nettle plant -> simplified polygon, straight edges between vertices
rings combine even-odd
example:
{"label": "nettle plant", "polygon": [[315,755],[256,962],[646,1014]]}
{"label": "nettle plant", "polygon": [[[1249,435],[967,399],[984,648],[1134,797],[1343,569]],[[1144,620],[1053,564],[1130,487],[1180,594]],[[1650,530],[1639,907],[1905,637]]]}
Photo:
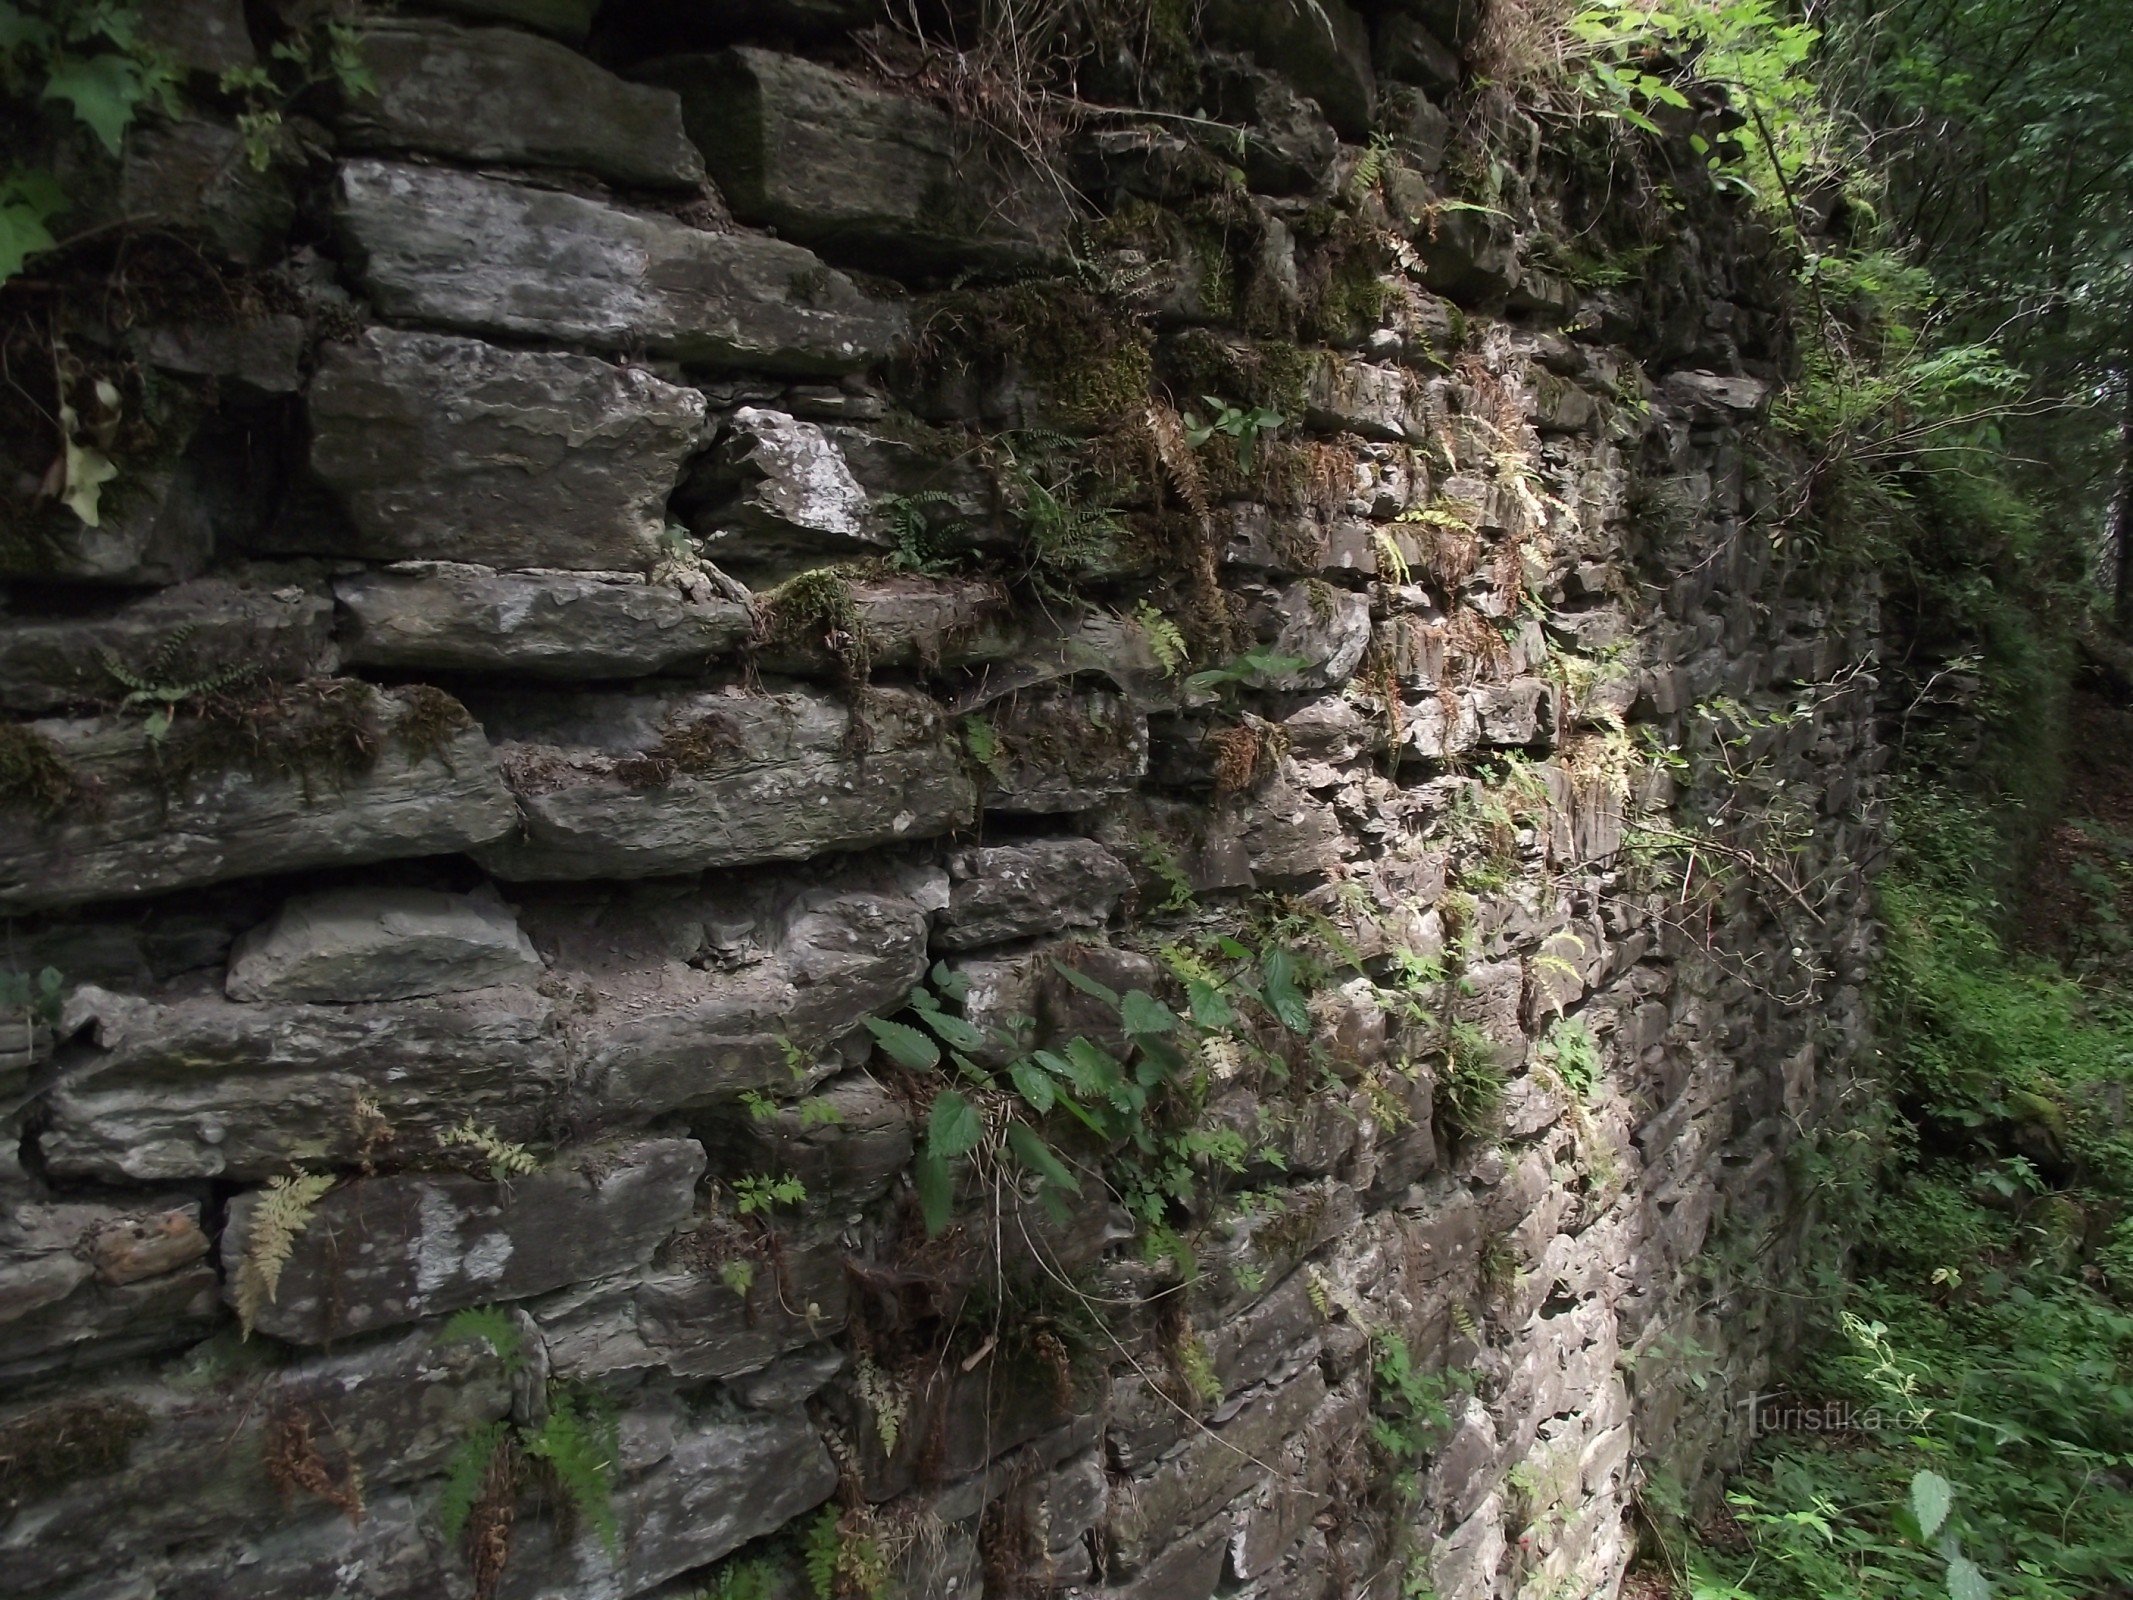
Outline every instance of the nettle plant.
{"label": "nettle plant", "polygon": [[1091,1183],[1112,1191],[1143,1226],[1164,1230],[1173,1205],[1191,1205],[1206,1171],[1242,1172],[1254,1154],[1240,1134],[1191,1125],[1209,1082],[1254,1062],[1282,1071],[1277,1058],[1253,1042],[1255,1017],[1298,1037],[1311,1029],[1303,959],[1283,943],[1258,952],[1223,936],[1204,955],[1172,946],[1164,955],[1184,994],[1183,1013],[1142,988],[1120,992],[1062,959],[1051,964],[1061,980],[1097,1002],[1115,1018],[1116,1047],[1079,1035],[1054,1048],[1021,1049],[1015,1042],[1029,1019],[1010,1018],[1005,1029],[982,1028],[955,1010],[968,994],[967,980],[938,963],[898,1018],[871,1018],[867,1025],[885,1054],[922,1081],[945,1072],[950,1081],[933,1092],[912,1175],[927,1233],[945,1232],[962,1191],[993,1189],[1003,1177],[1021,1176],[1056,1220]]}

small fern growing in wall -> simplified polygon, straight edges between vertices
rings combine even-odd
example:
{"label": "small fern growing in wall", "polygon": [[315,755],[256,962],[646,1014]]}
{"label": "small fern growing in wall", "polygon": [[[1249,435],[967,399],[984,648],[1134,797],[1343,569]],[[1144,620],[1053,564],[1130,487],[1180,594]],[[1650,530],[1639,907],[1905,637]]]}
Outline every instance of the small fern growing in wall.
{"label": "small fern growing in wall", "polygon": [[442,1335],[443,1340],[448,1343],[478,1339],[487,1344],[508,1372],[515,1371],[524,1364],[524,1351],[520,1330],[509,1313],[494,1305],[463,1308],[446,1322]]}
{"label": "small fern growing in wall", "polygon": [[316,1204],[335,1184],[332,1176],[299,1173],[273,1178],[260,1192],[251,1216],[245,1250],[237,1266],[235,1289],[236,1307],[244,1337],[248,1338],[262,1309],[276,1300],[280,1278],[297,1240],[310,1224]]}
{"label": "small fern growing in wall", "polygon": [[477,1125],[470,1119],[455,1127],[438,1134],[438,1145],[443,1148],[467,1148],[487,1163],[491,1179],[501,1183],[512,1177],[528,1175],[538,1169],[539,1161],[526,1146],[504,1139],[491,1127]]}

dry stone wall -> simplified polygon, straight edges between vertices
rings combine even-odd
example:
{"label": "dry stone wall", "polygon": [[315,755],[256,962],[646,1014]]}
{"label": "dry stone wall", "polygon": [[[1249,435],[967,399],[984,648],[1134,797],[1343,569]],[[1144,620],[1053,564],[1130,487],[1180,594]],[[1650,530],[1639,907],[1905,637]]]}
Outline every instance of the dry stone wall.
{"label": "dry stone wall", "polygon": [[[1098,31],[1084,89],[1205,117],[1097,116],[1036,155],[951,112],[862,0],[661,8],[580,0],[442,0],[363,24],[375,92],[319,103],[261,171],[212,83],[316,8],[173,0],[154,9],[189,96],[82,192],[142,242],[41,322],[72,400],[106,378],[116,476],[93,524],[15,484],[0,545],[0,899],[14,984],[0,1069],[0,1591],[31,1598],[1066,1594],[1156,1600],[1612,1595],[1632,1554],[1637,1497],[1692,1504],[1739,1445],[1732,1406],[1785,1356],[1817,1225],[1808,1174],[1865,1041],[1865,863],[1876,834],[1872,594],[1815,581],[1779,536],[1801,483],[1769,416],[1787,362],[1784,260],[1687,150],[1724,110],[1686,113],[1614,202],[1600,157],[1470,83],[1474,9],[1444,0],[1154,6],[1150,29]],[[1132,1050],[1156,1092],[1129,1133],[1034,1117],[1007,1089],[1037,1050]],[[951,1220],[930,1231],[913,1175],[951,1084],[1080,1174],[1071,1203],[997,1142],[958,1160]],[[1097,987],[1191,1011],[1167,1068]],[[913,1068],[914,985],[968,1067]]]}

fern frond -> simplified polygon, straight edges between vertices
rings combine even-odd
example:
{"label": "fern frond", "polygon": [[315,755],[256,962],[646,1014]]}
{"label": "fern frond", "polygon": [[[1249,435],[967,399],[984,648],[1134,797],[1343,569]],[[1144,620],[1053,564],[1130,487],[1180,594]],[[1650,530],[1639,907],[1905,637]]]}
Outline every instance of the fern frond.
{"label": "fern frond", "polygon": [[244,1338],[248,1338],[260,1311],[276,1300],[280,1276],[293,1250],[294,1243],[310,1223],[316,1203],[335,1185],[333,1176],[299,1173],[273,1178],[261,1192],[251,1218],[247,1243],[236,1273],[236,1306]]}
{"label": "fern frond", "polygon": [[441,1337],[447,1343],[478,1339],[486,1343],[508,1371],[516,1371],[525,1361],[520,1330],[509,1313],[496,1306],[464,1307],[446,1322]]}
{"label": "fern frond", "polygon": [[1184,422],[1174,408],[1161,402],[1150,402],[1144,409],[1144,425],[1157,457],[1179,495],[1202,521],[1211,516],[1212,506],[1201,464],[1189,441]]}
{"label": "fern frond", "polygon": [[1411,578],[1411,566],[1396,539],[1387,529],[1373,528],[1371,535],[1380,574],[1388,581],[1397,586],[1407,585]]}
{"label": "fern frond", "polygon": [[619,1554],[620,1532],[611,1501],[618,1451],[616,1418],[591,1399],[566,1390],[553,1396],[548,1418],[539,1430],[524,1435],[524,1448],[553,1480],[575,1516],[596,1532],[611,1554]]}
{"label": "fern frond", "polygon": [[482,1425],[461,1444],[448,1465],[438,1504],[438,1524],[447,1541],[456,1542],[466,1527],[475,1505],[480,1500],[494,1461],[508,1446],[509,1426],[501,1420]]}
{"label": "fern frond", "polygon": [[511,1177],[529,1174],[538,1169],[539,1161],[526,1146],[504,1139],[492,1128],[475,1124],[469,1119],[456,1127],[445,1130],[437,1136],[438,1144],[443,1148],[462,1147],[471,1148],[488,1162],[492,1180],[501,1182]]}
{"label": "fern frond", "polygon": [[1139,626],[1165,677],[1175,677],[1190,661],[1189,647],[1179,627],[1144,598],[1132,613],[1132,620]]}

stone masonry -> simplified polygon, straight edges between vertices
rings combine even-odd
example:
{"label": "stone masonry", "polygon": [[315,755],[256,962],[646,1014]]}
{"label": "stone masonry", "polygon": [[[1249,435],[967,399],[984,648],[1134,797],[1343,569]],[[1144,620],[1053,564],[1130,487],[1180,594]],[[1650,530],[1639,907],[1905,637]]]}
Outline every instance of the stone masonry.
{"label": "stone masonry", "polygon": [[[1090,46],[1086,96],[1203,117],[1094,116],[1030,150],[926,95],[914,45],[864,0],[661,8],[612,0],[438,0],[362,24],[375,92],[332,94],[264,172],[245,161],[213,81],[319,7],[163,0],[187,110],[140,124],[101,204],[184,238],[230,290],[107,317],[102,292],[66,300],[66,341],[146,408],[93,527],[53,502],[7,501],[0,585],[0,1050],[0,1592],[26,1600],[1079,1596],[1092,1600],[1568,1600],[1618,1591],[1643,1497],[1696,1505],[1740,1448],[1734,1408],[1788,1353],[1817,1219],[1802,1173],[1865,1046],[1877,792],[1873,594],[1816,581],[1781,537],[1800,475],[1770,414],[1786,373],[1786,262],[1687,149],[1728,119],[1706,104],[1650,142],[1676,194],[1624,235],[1571,135],[1472,83],[1473,7],[1436,0],[1165,3]],[[1081,1192],[1054,1208],[1001,1142],[1021,1051],[1126,1044],[1097,983],[1186,1010],[1201,973],[1231,980],[1232,1016],[1197,1030],[1137,1144],[1042,1119]],[[928,1232],[913,1167],[952,1077],[989,1119],[943,1230]],[[962,1019],[969,1069],[916,1067],[893,1047],[918,992]]]}

